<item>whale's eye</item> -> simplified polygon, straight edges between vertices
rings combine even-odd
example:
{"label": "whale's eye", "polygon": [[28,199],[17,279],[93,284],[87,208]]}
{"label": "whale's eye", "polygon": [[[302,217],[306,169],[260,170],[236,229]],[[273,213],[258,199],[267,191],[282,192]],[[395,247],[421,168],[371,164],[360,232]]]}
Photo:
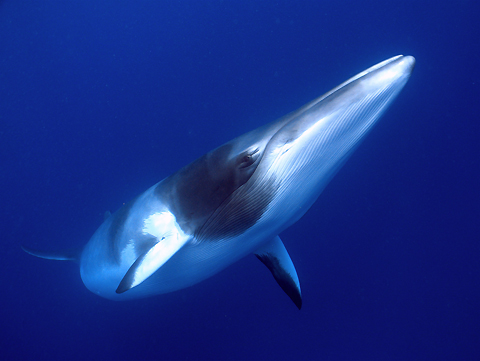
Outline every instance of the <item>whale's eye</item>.
{"label": "whale's eye", "polygon": [[239,168],[245,168],[250,166],[255,163],[255,162],[258,158],[259,154],[259,150],[258,148],[253,151],[242,153],[238,158],[238,162]]}

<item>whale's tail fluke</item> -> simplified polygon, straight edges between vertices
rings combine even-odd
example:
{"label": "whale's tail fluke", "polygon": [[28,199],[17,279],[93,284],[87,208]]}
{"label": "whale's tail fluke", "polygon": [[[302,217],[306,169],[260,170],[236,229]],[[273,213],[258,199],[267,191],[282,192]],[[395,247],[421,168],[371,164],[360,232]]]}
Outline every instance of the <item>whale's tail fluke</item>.
{"label": "whale's tail fluke", "polygon": [[22,245],[22,249],[27,253],[34,256],[41,258],[52,260],[70,261],[79,262],[80,257],[81,253],[81,249],[75,249],[59,251],[47,251],[39,250],[27,247]]}

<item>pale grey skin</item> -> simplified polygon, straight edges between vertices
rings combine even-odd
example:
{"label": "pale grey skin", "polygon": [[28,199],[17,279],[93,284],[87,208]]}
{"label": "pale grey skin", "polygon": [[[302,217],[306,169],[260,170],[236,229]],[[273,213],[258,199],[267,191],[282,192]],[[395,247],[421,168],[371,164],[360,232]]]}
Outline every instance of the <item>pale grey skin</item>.
{"label": "pale grey skin", "polygon": [[[415,61],[411,56],[397,56],[371,67],[322,96],[280,119],[243,135],[210,152],[152,187],[105,220],[84,248],[79,259],[82,279],[89,290],[103,297],[119,300],[169,292],[184,288],[206,279],[247,255],[254,252],[266,264],[284,290],[300,308],[301,304],[300,287],[294,266],[277,235],[297,221],[310,208],[329,181],[407,82],[413,69]],[[69,257],[50,256],[28,249],[32,254],[46,258],[65,259]]]}

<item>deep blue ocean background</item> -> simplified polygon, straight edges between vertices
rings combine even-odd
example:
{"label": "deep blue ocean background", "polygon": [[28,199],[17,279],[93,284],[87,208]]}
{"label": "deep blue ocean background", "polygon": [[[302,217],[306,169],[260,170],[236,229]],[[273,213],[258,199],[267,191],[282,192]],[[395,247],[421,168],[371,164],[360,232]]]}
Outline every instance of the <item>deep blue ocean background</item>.
{"label": "deep blue ocean background", "polygon": [[[480,12],[476,1],[191,1],[24,1],[0,0],[0,286],[0,360],[480,360],[480,125]],[[416,56],[416,69],[403,92],[309,211],[297,224],[280,234],[300,275],[304,304],[299,312],[259,261],[251,255],[204,282],[179,292],[126,302],[114,302],[97,297],[83,286],[76,263],[39,260],[21,251],[20,244],[45,249],[75,248],[85,244],[103,220],[104,211],[115,210],[150,186],[206,152],[239,135],[288,113],[370,66],[397,54]]]}

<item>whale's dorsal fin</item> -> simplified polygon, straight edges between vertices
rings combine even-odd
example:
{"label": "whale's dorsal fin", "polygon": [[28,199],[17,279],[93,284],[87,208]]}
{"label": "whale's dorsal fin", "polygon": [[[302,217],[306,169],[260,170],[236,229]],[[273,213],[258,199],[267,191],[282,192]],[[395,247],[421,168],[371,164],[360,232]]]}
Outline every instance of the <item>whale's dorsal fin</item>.
{"label": "whale's dorsal fin", "polygon": [[294,265],[284,245],[280,238],[277,236],[260,248],[255,253],[256,257],[268,268],[279,285],[300,310],[302,305],[302,299],[299,281]]}
{"label": "whale's dorsal fin", "polygon": [[22,245],[22,249],[27,253],[34,256],[45,259],[53,260],[70,261],[78,262],[80,258],[81,253],[81,249],[74,249],[59,251],[47,251],[39,250],[27,247]]}
{"label": "whale's dorsal fin", "polygon": [[112,216],[112,215],[111,211],[107,210],[106,212],[105,210],[104,217],[104,221],[105,221]]}

